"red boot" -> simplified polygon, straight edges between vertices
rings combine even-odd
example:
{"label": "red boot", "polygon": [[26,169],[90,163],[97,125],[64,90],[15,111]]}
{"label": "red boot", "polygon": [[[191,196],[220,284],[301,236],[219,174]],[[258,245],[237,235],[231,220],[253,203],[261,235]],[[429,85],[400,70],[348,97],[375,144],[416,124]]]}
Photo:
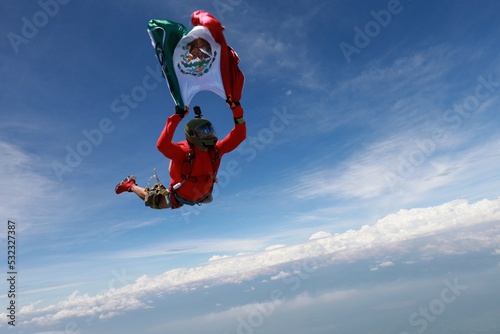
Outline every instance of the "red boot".
{"label": "red boot", "polygon": [[134,175],[130,175],[118,184],[116,185],[115,190],[116,194],[119,194],[126,191],[130,193],[131,189],[136,183],[135,184],[136,176]]}

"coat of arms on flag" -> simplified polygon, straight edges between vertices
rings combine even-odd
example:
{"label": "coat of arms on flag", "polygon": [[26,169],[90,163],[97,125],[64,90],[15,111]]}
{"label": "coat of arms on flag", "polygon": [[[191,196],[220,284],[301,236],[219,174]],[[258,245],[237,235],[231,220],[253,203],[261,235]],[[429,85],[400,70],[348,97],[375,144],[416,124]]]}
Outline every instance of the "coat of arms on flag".
{"label": "coat of arms on flag", "polygon": [[203,74],[208,73],[218,56],[217,50],[212,50],[211,44],[203,38],[199,37],[181,47],[184,53],[180,55],[181,61],[177,62],[177,67],[181,73],[196,76],[203,76]]}

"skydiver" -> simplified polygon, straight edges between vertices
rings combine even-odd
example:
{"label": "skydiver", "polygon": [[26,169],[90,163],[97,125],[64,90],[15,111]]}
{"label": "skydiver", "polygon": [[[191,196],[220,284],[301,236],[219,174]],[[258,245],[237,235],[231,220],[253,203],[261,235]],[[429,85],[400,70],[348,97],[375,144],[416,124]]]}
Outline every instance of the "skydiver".
{"label": "skydiver", "polygon": [[174,133],[179,123],[189,112],[189,107],[181,108],[176,106],[175,113],[168,118],[165,126],[157,142],[157,148],[164,156],[170,159],[170,173],[171,179],[168,190],[159,182],[151,188],[144,188],[137,185],[135,176],[131,175],[126,178],[115,187],[115,193],[132,192],[144,201],[145,205],[154,209],[164,209],[168,208],[175,209],[185,205],[208,204],[213,200],[212,192],[221,158],[225,154],[231,152],[240,145],[246,137],[246,126],[243,116],[244,112],[239,102],[235,102],[228,98],[227,102],[232,112],[235,125],[229,134],[222,140],[218,140],[212,122],[202,117],[199,107],[193,107],[197,116],[186,124],[184,131],[186,140],[176,143],[172,142]]}

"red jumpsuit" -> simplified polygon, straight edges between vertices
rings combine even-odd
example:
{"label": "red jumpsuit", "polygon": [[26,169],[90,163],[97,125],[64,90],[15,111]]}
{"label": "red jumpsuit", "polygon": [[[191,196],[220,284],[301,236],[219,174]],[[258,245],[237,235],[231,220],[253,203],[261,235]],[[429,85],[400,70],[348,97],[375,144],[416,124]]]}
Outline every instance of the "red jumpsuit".
{"label": "red jumpsuit", "polygon": [[[204,152],[193,147],[195,156],[190,177],[184,183],[177,191],[177,195],[186,200],[195,202],[209,194],[212,188],[213,182],[211,175],[218,171],[212,171],[213,165],[208,151]],[[183,181],[181,174],[181,170],[188,151],[190,147],[186,140],[178,143],[173,143],[172,141],[175,130],[182,119],[180,115],[174,114],[168,118],[165,126],[157,142],[157,148],[163,155],[171,160],[170,175],[172,179],[170,183],[171,186]],[[246,137],[246,123],[236,124],[229,134],[223,139],[217,141],[216,146],[218,150],[220,158],[225,154],[235,149]],[[233,117],[238,118],[243,116],[243,109],[238,105],[233,111]]]}

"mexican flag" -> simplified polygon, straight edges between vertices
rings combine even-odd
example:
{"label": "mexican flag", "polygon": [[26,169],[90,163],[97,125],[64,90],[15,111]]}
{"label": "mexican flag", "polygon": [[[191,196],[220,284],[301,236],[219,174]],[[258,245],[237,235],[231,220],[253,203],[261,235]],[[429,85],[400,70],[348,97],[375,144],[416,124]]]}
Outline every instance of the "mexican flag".
{"label": "mexican flag", "polygon": [[212,91],[225,99],[230,96],[233,102],[240,101],[244,82],[244,74],[238,69],[239,58],[235,51],[227,44],[223,32],[224,28],[220,22],[207,12],[200,10],[192,13],[191,20],[194,27],[190,32],[183,24],[171,21],[153,19],[148,22],[148,32],[167,81],[172,97],[176,105],[183,108],[189,104],[196,93],[205,90]]}

